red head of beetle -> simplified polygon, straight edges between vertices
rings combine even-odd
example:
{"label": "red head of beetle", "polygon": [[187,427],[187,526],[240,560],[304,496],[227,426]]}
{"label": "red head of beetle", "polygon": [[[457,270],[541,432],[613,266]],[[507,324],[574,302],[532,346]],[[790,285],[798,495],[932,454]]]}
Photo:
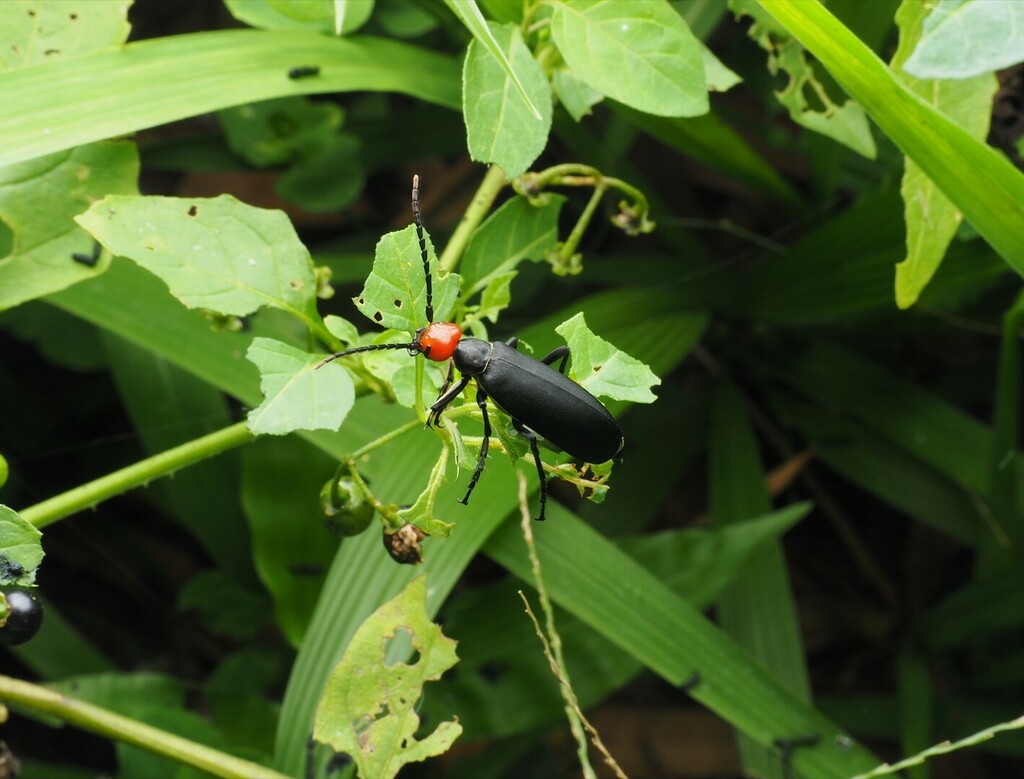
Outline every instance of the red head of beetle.
{"label": "red head of beetle", "polygon": [[429,325],[418,332],[416,340],[424,357],[433,361],[443,362],[452,357],[462,335],[462,330],[458,325],[451,323],[437,322]]}

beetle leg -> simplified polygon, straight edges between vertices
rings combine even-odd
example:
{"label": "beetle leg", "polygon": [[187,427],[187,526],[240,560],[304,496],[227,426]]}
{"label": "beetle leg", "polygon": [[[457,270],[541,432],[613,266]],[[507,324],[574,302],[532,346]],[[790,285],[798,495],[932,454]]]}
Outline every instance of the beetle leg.
{"label": "beetle leg", "polygon": [[483,437],[478,459],[474,472],[472,476],[465,497],[458,502],[468,506],[468,500],[478,481],[484,468],[489,446],[489,438],[491,434],[491,429],[487,409],[487,394],[482,388],[478,388],[477,395],[477,403],[482,413],[483,425]]}
{"label": "beetle leg", "polygon": [[[464,389],[471,378],[463,376],[451,389],[443,392],[432,405],[427,416],[427,424],[428,428],[432,424],[439,426],[439,420],[441,415],[445,409]],[[446,380],[444,391],[451,380]]]}
{"label": "beetle leg", "polygon": [[534,519],[537,521],[544,521],[547,495],[547,485],[539,450],[536,434],[522,423],[515,419],[512,419],[512,424],[519,434],[526,438],[530,445],[532,455],[535,461],[539,478],[540,490],[540,511],[539,516]]}
{"label": "beetle leg", "polygon": [[539,361],[545,364],[550,365],[561,357],[561,362],[558,367],[558,371],[564,375],[567,361],[570,355],[570,349],[566,344],[557,348]]}

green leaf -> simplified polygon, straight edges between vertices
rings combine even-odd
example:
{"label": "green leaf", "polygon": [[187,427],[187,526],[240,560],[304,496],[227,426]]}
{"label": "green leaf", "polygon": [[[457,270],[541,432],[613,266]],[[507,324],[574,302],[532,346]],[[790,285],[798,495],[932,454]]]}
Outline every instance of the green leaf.
{"label": "green leaf", "polygon": [[323,356],[301,351],[274,339],[258,337],[254,339],[246,355],[260,370],[264,401],[248,415],[248,427],[255,434],[281,435],[297,430],[338,430],[354,404],[354,387],[349,373],[333,362],[315,371],[313,367]]}
{"label": "green leaf", "polygon": [[[224,2],[233,17],[251,26],[268,30],[306,30],[324,33],[335,33],[336,16],[331,0],[228,0]],[[353,32],[364,24],[374,9],[374,0],[347,0],[342,27],[338,34]]]}
{"label": "green leaf", "polygon": [[[409,44],[370,37],[337,38],[303,32],[267,32],[252,30],[230,30],[154,38],[4,74],[0,90],[0,166],[232,106],[295,94],[364,91],[395,91],[452,108],[460,107],[458,64],[453,59]],[[322,68],[316,79],[291,80],[286,76],[290,67],[312,65]]]}
{"label": "green leaf", "polygon": [[576,78],[566,69],[555,70],[552,79],[552,88],[559,101],[576,122],[581,121],[584,116],[591,114],[591,108],[604,99],[604,94]]}
{"label": "green leaf", "polygon": [[495,276],[506,274],[524,260],[540,261],[558,242],[558,217],[566,198],[553,193],[541,206],[532,205],[526,197],[517,196],[505,202],[484,221],[471,237],[461,264],[463,278],[468,290],[465,297],[470,297],[490,284]]}
{"label": "green leaf", "polygon": [[1003,153],[972,138],[968,133],[911,93],[859,39],[819,3],[784,3],[777,0],[761,0],[761,4],[816,56],[845,90],[864,107],[875,122],[906,155],[913,159],[963,213],[964,217],[1018,273],[1024,275],[1024,178]]}
{"label": "green leaf", "polygon": [[41,544],[41,532],[8,507],[0,505],[0,585],[32,586],[35,582],[36,570],[40,564],[44,555]]}
{"label": "green leaf", "polygon": [[188,307],[200,307],[228,315],[245,316],[266,305],[289,312],[311,327],[319,321],[313,265],[307,249],[301,244],[287,216],[283,212],[252,207],[226,194],[213,199],[187,198],[108,196],[75,219],[113,253],[129,257],[165,281],[173,294]]}
{"label": "green leaf", "polygon": [[279,177],[275,184],[275,190],[283,198],[313,213],[325,213],[337,211],[351,204],[363,190],[365,175],[360,158],[360,141],[356,136],[346,133],[341,133],[332,137],[320,148],[307,155]]}
{"label": "green leaf", "polygon": [[75,260],[73,255],[93,256],[95,241],[73,221],[75,217],[97,200],[111,193],[130,194],[137,193],[138,159],[134,144],[126,142],[103,142],[0,168],[0,220],[14,232],[11,253],[0,259],[0,309],[8,308],[31,299],[57,291],[104,272],[110,259],[100,255],[95,267]]}
{"label": "green leaf", "polygon": [[416,526],[429,536],[443,538],[449,537],[454,525],[440,520],[435,517],[434,507],[438,489],[444,481],[447,461],[447,452],[443,450],[432,470],[426,487],[412,505],[399,511],[396,517],[403,522],[412,524]]}
{"label": "green leaf", "polygon": [[701,47],[680,16],[661,0],[632,0],[628,4],[610,0],[579,0],[571,3],[561,2],[555,3],[551,23],[551,34],[573,76],[611,98],[644,112],[660,116],[696,116],[706,113],[709,108]]}
{"label": "green leaf", "polygon": [[[782,71],[789,77],[789,82],[783,90],[775,93],[779,101],[789,112],[791,119],[798,124],[843,144],[865,157],[875,159],[876,148],[864,110],[855,102],[850,100],[840,105],[833,102],[818,79],[801,43],[775,22],[767,11],[753,0],[730,0],[730,6],[738,19],[745,15],[754,19],[747,34],[768,53],[768,70],[774,75]],[[811,89],[815,102],[824,104],[822,111],[813,108],[805,93],[806,88]]]}
{"label": "green leaf", "polygon": [[128,3],[97,3],[86,0],[57,3],[40,2],[31,4],[23,2],[0,3],[0,27],[5,45],[0,48],[0,72],[46,63],[94,50],[122,44],[131,30],[127,20]]}
{"label": "green leaf", "polygon": [[923,22],[921,38],[903,67],[908,74],[923,79],[962,79],[1007,68],[1024,60],[1024,7],[1014,0],[939,0],[937,4]]}
{"label": "green leaf", "polygon": [[515,64],[505,52],[479,8],[475,0],[445,0],[447,5],[473,35],[474,41],[484,48],[496,61],[509,80],[515,87],[533,118],[538,121],[542,121],[542,110],[538,109],[531,94],[524,85],[520,73],[523,66]]}
{"label": "green leaf", "polygon": [[500,313],[511,304],[511,284],[518,274],[517,270],[505,273],[492,276],[481,294],[480,308],[477,313],[479,317],[489,319],[492,323],[497,322]]}
{"label": "green leaf", "polygon": [[539,118],[534,114],[518,95],[512,94],[512,81],[493,55],[475,39],[468,47],[463,70],[463,107],[469,153],[473,160],[499,165],[510,179],[526,171],[546,147],[552,119],[551,93],[549,83],[541,67],[523,41],[519,28],[513,25],[490,25],[492,33],[521,79],[524,88],[538,108]]}
{"label": "green leaf", "polygon": [[647,366],[592,333],[587,326],[582,312],[555,328],[556,332],[564,338],[572,354],[572,368],[570,374],[578,383],[594,395],[642,403],[653,403],[657,399],[650,389],[662,382]]}
{"label": "green leaf", "polygon": [[[415,226],[411,225],[402,230],[385,234],[376,246],[373,268],[360,295],[354,299],[357,308],[374,322],[386,328],[413,333],[428,324],[425,317],[426,281]],[[432,281],[432,295],[435,321],[445,321],[453,307],[459,290],[460,278],[457,274],[439,275],[436,256],[429,235],[424,231]]]}
{"label": "green leaf", "polygon": [[[896,266],[896,302],[901,309],[913,305],[938,268],[962,220],[962,214],[911,158],[907,158],[901,188],[907,226],[907,258]],[[983,142],[988,134],[992,100],[999,83],[993,74],[985,74],[971,78],[946,81],[920,80],[905,74],[906,57],[921,37],[921,25],[928,8],[922,3],[903,2],[895,18],[900,29],[900,43],[891,64],[901,80],[914,92],[963,128],[974,138]]]}
{"label": "green leaf", "polygon": [[300,645],[319,597],[326,570],[337,550],[338,540],[324,528],[318,496],[323,484],[334,475],[337,461],[294,435],[280,438],[257,439],[243,451],[241,489],[241,501],[252,533],[252,554],[260,578],[273,599],[275,620],[292,646]]}
{"label": "green leaf", "polygon": [[344,114],[342,109],[332,103],[314,102],[304,96],[290,96],[224,109],[218,115],[230,149],[255,167],[268,167],[290,163],[312,153],[329,142],[342,125]]}
{"label": "green leaf", "polygon": [[[415,709],[427,682],[436,680],[457,662],[455,642],[445,637],[426,612],[426,576],[421,576],[408,585],[403,592],[379,608],[359,629],[353,637],[341,661],[330,675],[316,714],[313,738],[353,757],[362,776],[391,779],[404,765],[446,752],[462,730],[457,722],[440,722],[430,734],[418,739],[414,737],[420,722]],[[398,650],[388,650],[403,639],[414,655],[412,663],[403,662]]]}
{"label": "green leaf", "polygon": [[[736,578],[719,596],[717,614],[724,631],[750,652],[760,664],[774,674],[795,697],[810,701],[810,687],[793,596],[790,588],[786,562],[781,545],[776,542],[767,545],[750,559]],[[709,509],[714,527],[722,527],[767,513],[771,507],[756,438],[746,414],[743,398],[732,383],[725,379],[718,383],[712,397],[709,466]],[[777,772],[777,756],[747,736],[738,740],[745,774],[771,776]]]}

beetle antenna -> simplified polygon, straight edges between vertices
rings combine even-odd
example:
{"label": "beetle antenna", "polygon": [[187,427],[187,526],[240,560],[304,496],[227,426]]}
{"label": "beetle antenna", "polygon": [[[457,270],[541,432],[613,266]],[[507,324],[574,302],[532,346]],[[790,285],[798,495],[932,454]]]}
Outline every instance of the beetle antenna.
{"label": "beetle antenna", "polygon": [[419,202],[419,175],[413,175],[412,206],[416,230],[424,269],[426,284],[426,307],[425,311],[427,323],[433,323],[432,290],[432,281],[429,266],[429,262],[423,228]]}
{"label": "beetle antenna", "polygon": [[361,346],[349,349],[333,354],[322,360],[314,366],[315,370],[341,357],[348,356],[354,354],[372,351],[385,350],[405,349],[411,352],[421,352],[421,347],[417,342],[406,344],[378,344]]}

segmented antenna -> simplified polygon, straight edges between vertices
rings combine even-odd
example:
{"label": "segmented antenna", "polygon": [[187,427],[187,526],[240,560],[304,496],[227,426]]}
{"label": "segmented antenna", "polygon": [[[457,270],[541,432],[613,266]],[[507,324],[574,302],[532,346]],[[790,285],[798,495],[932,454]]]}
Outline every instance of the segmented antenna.
{"label": "segmented antenna", "polygon": [[314,366],[314,371],[320,368],[324,365],[342,357],[364,352],[383,350],[406,349],[412,354],[420,353],[421,347],[417,342],[406,344],[378,344],[361,346],[335,353],[322,360]]}
{"label": "segmented antenna", "polygon": [[415,225],[424,269],[426,284],[426,307],[425,311],[428,324],[433,323],[432,290],[432,281],[429,266],[429,261],[423,229],[419,203],[419,175],[413,175],[412,204]]}

